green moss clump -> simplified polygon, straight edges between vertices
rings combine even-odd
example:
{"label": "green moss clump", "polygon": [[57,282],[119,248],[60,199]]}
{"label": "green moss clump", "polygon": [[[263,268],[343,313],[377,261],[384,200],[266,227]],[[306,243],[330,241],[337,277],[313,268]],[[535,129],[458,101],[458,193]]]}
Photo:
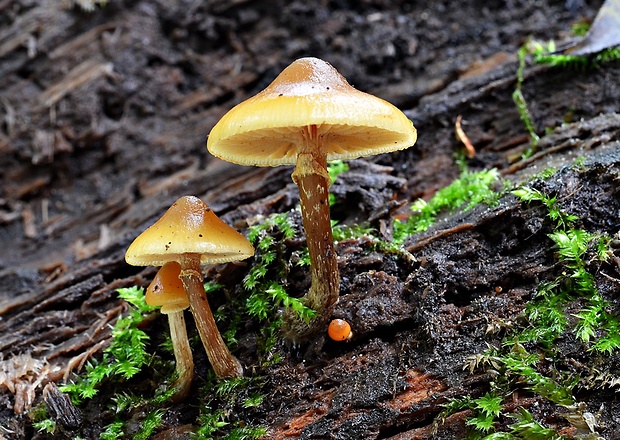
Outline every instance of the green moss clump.
{"label": "green moss clump", "polygon": [[427,202],[420,199],[411,206],[413,213],[406,222],[395,220],[394,225],[394,242],[402,243],[411,235],[425,231],[433,224],[441,213],[452,213],[458,210],[467,211],[481,203],[491,206],[496,205],[502,192],[496,190],[500,181],[499,172],[495,169],[473,172],[465,168],[461,172],[460,176],[449,185],[441,189]]}

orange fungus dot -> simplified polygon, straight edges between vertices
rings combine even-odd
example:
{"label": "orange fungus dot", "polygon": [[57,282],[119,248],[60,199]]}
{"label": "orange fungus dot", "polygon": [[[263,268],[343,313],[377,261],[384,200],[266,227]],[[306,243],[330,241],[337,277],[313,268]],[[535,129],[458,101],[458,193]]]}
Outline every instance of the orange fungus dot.
{"label": "orange fungus dot", "polygon": [[351,327],[347,321],[340,319],[335,319],[330,322],[328,329],[328,334],[330,338],[336,341],[344,341],[350,339],[352,335]]}

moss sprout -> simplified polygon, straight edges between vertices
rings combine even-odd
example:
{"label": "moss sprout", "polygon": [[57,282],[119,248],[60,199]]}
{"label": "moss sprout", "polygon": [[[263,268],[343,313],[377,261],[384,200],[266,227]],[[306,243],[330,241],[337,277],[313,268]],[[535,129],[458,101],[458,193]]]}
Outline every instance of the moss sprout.
{"label": "moss sprout", "polygon": [[401,243],[408,237],[414,234],[425,231],[434,224],[438,216],[443,212],[451,213],[460,209],[466,212],[481,203],[491,206],[496,204],[501,194],[497,189],[500,179],[498,171],[494,169],[473,172],[465,168],[457,179],[447,186],[439,190],[428,202],[420,199],[413,203],[411,207],[412,214],[406,222],[395,220],[394,225],[394,242]]}

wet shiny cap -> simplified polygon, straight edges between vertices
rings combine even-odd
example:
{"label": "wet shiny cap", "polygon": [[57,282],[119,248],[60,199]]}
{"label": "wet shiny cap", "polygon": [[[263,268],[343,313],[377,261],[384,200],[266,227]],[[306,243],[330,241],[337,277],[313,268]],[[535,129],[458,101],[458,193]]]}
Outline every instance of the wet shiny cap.
{"label": "wet shiny cap", "polygon": [[196,197],[192,196],[184,196],[176,201],[160,219],[136,238],[126,252],[125,259],[128,264],[139,266],[163,266],[166,262],[173,261],[182,262],[186,254],[200,254],[201,264],[214,264],[246,259],[254,254],[254,249],[250,242],[241,234],[218,218],[206,204]]}
{"label": "wet shiny cap", "polygon": [[337,341],[345,341],[351,339],[352,335],[352,331],[349,323],[342,319],[335,319],[330,322],[328,329],[328,335],[332,340]]}
{"label": "wet shiny cap", "polygon": [[160,268],[153,280],[146,290],[145,296],[145,300],[148,305],[161,308],[160,313],[165,314],[171,313],[187,309],[190,305],[189,300],[182,282],[179,277],[181,270],[180,264],[176,262],[168,262]]}
{"label": "wet shiny cap", "polygon": [[320,147],[326,150],[327,160],[350,159],[405,149],[413,145],[417,138],[416,129],[404,113],[387,101],[355,89],[328,62],[315,58],[302,58],[293,62],[263,91],[234,107],[214,126],[207,140],[207,148],[215,156],[228,161],[244,165],[271,166],[295,164],[299,149],[307,140],[307,127],[314,125],[317,129]]}

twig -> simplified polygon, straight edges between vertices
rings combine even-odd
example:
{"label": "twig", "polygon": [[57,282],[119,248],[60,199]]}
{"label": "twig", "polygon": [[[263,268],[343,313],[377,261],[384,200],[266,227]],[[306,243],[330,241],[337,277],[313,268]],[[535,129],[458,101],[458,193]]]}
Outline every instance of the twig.
{"label": "twig", "polygon": [[471,159],[475,157],[476,152],[474,147],[470,140],[462,128],[461,122],[463,117],[459,114],[456,119],[455,126],[455,130],[457,138],[460,141],[464,144],[466,150],[466,154],[467,158]]}
{"label": "twig", "polygon": [[472,223],[464,223],[451,228],[438,231],[428,237],[426,237],[407,247],[406,250],[411,253],[412,253],[426,246],[436,240],[442,238],[446,237],[450,235],[472,229],[475,227]]}

